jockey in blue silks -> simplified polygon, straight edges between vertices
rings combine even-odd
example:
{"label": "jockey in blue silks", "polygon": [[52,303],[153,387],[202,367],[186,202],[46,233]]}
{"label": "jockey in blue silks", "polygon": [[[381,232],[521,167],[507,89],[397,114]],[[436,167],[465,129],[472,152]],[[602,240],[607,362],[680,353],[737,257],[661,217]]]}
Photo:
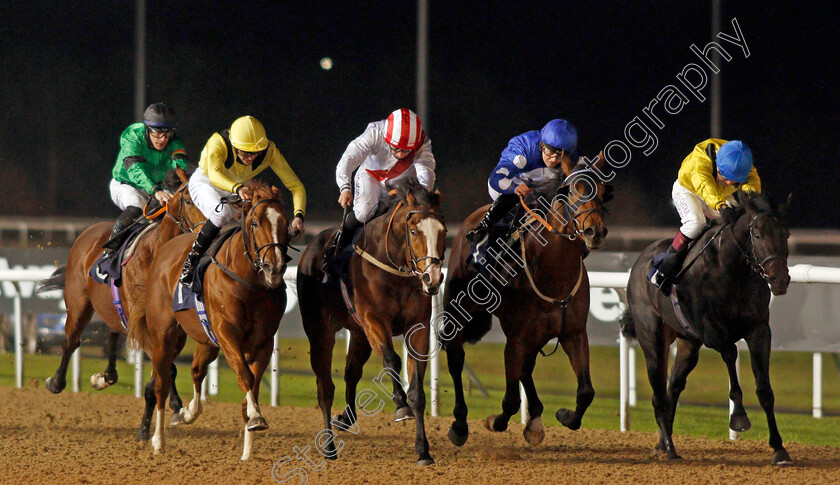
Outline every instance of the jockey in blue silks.
{"label": "jockey in blue silks", "polygon": [[486,237],[491,227],[508,213],[518,202],[520,196],[527,196],[532,190],[550,186],[557,187],[564,175],[560,167],[563,155],[575,161],[577,149],[577,131],[571,123],[562,119],[554,119],[545,125],[541,131],[530,131],[512,138],[502,153],[500,160],[488,179],[488,191],[494,202],[483,218],[475,228],[466,235],[467,239],[477,243]]}

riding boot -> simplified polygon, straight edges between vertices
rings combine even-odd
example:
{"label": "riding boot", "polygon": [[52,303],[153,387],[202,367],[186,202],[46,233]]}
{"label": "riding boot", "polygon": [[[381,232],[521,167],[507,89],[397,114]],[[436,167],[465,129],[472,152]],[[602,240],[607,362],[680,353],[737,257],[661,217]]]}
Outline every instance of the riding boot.
{"label": "riding boot", "polygon": [[347,215],[345,218],[339,231],[333,239],[332,243],[325,252],[325,257],[328,259],[332,258],[342,253],[343,249],[347,247],[351,242],[358,228],[364,225],[356,217],[353,211],[348,211]]}
{"label": "riding boot", "polygon": [[109,240],[102,246],[105,250],[103,254],[103,259],[110,257],[121,245],[125,236],[124,230],[133,224],[136,219],[142,214],[142,208],[135,206],[128,206],[117,219],[113,228]]}
{"label": "riding boot", "polygon": [[466,235],[466,239],[472,242],[477,243],[485,238],[494,224],[501,220],[516,204],[518,197],[514,194],[502,194],[495,200],[482,219],[479,224]]}
{"label": "riding boot", "polygon": [[221,229],[208,220],[205,223],[194,242],[190,252],[187,257],[181,274],[179,280],[184,287],[192,288],[194,273],[198,265],[200,260],[220,231]]}
{"label": "riding boot", "polygon": [[672,243],[665,252],[654,257],[648,277],[651,283],[658,287],[667,297],[670,293],[671,287],[675,282],[687,255],[691,239],[679,232]]}

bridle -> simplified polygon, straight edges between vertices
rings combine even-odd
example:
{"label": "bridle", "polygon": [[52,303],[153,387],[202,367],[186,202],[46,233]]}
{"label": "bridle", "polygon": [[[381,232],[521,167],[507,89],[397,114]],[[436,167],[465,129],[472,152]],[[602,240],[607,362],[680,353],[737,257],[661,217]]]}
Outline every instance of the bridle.
{"label": "bridle", "polygon": [[753,229],[753,225],[758,218],[763,217],[780,220],[778,216],[770,212],[760,212],[752,217],[748,225],[749,239],[749,252],[745,251],[738,242],[734,232],[734,224],[730,225],[733,235],[733,240],[736,246],[745,258],[752,269],[760,275],[768,284],[770,276],[765,267],[772,261],[779,259],[783,261],[787,264],[787,257],[780,254],[772,254],[760,260],[755,249],[755,235]]}
{"label": "bridle", "polygon": [[410,242],[410,234],[409,221],[414,214],[421,214],[439,218],[443,224],[443,215],[432,211],[422,211],[414,210],[407,213],[404,224],[405,231],[406,259],[407,264],[403,265],[397,265],[391,256],[389,248],[389,236],[394,219],[403,202],[400,201],[392,214],[386,229],[385,242],[385,251],[389,261],[396,270],[401,273],[413,275],[423,280],[424,271],[421,271],[418,265],[421,261],[429,260],[428,266],[438,265],[442,267],[443,259],[443,254],[440,258],[431,256],[417,257]]}
{"label": "bridle", "polygon": [[182,233],[195,232],[195,229],[205,221],[193,223],[184,207],[188,203],[193,203],[190,199],[185,198],[185,195],[187,184],[185,183],[178,188],[175,194],[178,194],[179,206],[179,214],[177,218],[168,210],[166,210],[165,215],[173,220],[174,222],[179,228]]}
{"label": "bridle", "polygon": [[262,204],[274,202],[280,206],[281,202],[275,199],[263,199],[253,205],[247,214],[243,214],[240,218],[241,230],[246,255],[251,262],[255,271],[260,272],[265,264],[264,257],[270,249],[279,247],[286,263],[292,259],[288,255],[288,242],[284,243],[270,242],[258,247],[254,235],[254,226],[247,223],[256,208]]}

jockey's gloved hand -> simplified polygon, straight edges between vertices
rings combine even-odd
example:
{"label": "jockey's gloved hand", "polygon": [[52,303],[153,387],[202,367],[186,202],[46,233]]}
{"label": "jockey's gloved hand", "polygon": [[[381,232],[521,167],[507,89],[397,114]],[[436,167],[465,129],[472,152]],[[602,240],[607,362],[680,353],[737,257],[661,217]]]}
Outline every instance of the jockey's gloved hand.
{"label": "jockey's gloved hand", "polygon": [[734,224],[737,219],[737,213],[736,208],[732,206],[728,205],[722,205],[718,210],[720,216],[724,223]]}

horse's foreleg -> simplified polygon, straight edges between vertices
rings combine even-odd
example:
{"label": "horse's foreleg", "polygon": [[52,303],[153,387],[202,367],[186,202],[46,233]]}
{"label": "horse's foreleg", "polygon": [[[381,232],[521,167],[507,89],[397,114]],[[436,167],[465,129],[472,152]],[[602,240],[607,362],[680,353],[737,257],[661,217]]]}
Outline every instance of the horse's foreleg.
{"label": "horse's foreleg", "polygon": [[108,363],[104,372],[93,375],[90,382],[93,388],[97,390],[103,390],[118,382],[118,375],[116,367],[117,351],[120,335],[120,333],[109,330],[107,334],[106,351]]}
{"label": "horse's foreleg", "polygon": [[738,351],[736,345],[732,343],[721,348],[720,353],[726,365],[729,376],[730,385],[729,398],[733,402],[734,406],[729,425],[730,429],[737,432],[743,432],[749,430],[751,425],[750,421],[743,406],[742,400],[743,396],[737,373],[736,361],[738,356]]}
{"label": "horse's foreleg", "polygon": [[245,427],[242,460],[246,460],[250,458],[253,447],[254,432],[267,430],[268,426],[267,422],[261,414],[259,403],[259,397],[261,380],[270,360],[273,349],[273,339],[269,338],[264,342],[262,347],[256,350],[254,360],[248,367],[254,376],[254,381],[252,389],[246,394],[246,398],[243,407],[247,407],[247,414],[249,418]]}
{"label": "horse's foreleg", "polygon": [[394,349],[390,336],[382,345],[381,349],[384,369],[391,369],[390,375],[393,387],[393,392],[392,396],[393,400],[396,405],[395,418],[396,422],[412,419],[414,418],[413,412],[407,402],[407,397],[403,385],[402,379],[400,378],[402,365],[401,359]]}
{"label": "horse's foreleg", "polygon": [[[80,345],[80,338],[93,313],[93,307],[89,300],[84,295],[85,301],[77,310],[68,305],[67,317],[65,323],[65,341],[62,347],[62,356],[60,364],[54,376],[47,379],[45,385],[49,391],[55,394],[62,392],[66,386],[66,374],[70,359],[73,353]],[[69,295],[66,295],[65,301],[70,302]]]}
{"label": "horse's foreleg", "polygon": [[171,370],[172,360],[169,356],[164,343],[155,347],[152,353],[152,358],[153,370],[156,376],[154,384],[156,402],[155,407],[155,415],[156,421],[155,428],[155,432],[152,438],[152,443],[155,454],[163,452],[165,447],[165,404],[167,400],[171,383]]}
{"label": "horse's foreleg", "polygon": [[747,342],[751,357],[751,363],[756,382],[756,393],[760,403],[766,415],[770,435],[769,444],[774,450],[772,461],[773,465],[781,465],[792,464],[793,460],[783,446],[781,437],[778,430],[774,410],[774,394],[770,384],[769,369],[771,338],[770,326],[764,325],[755,330],[751,336],[747,338]]}
{"label": "horse's foreleg", "polygon": [[538,396],[532,376],[536,361],[537,352],[535,351],[532,355],[526,358],[523,364],[523,371],[520,380],[525,391],[528,402],[528,408],[529,418],[525,428],[523,431],[523,435],[528,443],[535,446],[541,444],[545,436],[544,427],[541,419],[541,415],[544,409],[543,405]]}
{"label": "horse's foreleg", "polygon": [[421,356],[429,356],[429,327],[427,323],[424,331],[418,331],[411,333],[408,343],[414,354],[407,363],[411,380],[407,396],[409,404],[416,421],[416,431],[415,450],[418,456],[417,464],[422,466],[434,464],[434,460],[429,453],[429,445],[425,430],[425,409],[426,403],[425,392],[423,384],[427,362]]}
{"label": "horse's foreleg", "polygon": [[521,402],[519,390],[520,379],[522,374],[524,357],[524,352],[519,343],[514,341],[508,340],[505,347],[504,356],[506,376],[506,391],[502,403],[502,414],[495,416],[489,416],[485,421],[485,426],[488,430],[500,432],[506,430],[511,417],[519,411]]}
{"label": "horse's foreleg", "polygon": [[193,423],[202,412],[201,391],[202,384],[207,374],[207,366],[218,356],[219,348],[212,345],[204,344],[199,344],[194,352],[193,359],[191,366],[191,375],[194,391],[194,396],[187,406],[181,408],[179,412],[173,416],[173,425],[175,425],[176,417],[179,422],[187,424]]}
{"label": "horse's foreleg", "polygon": [[345,395],[346,401],[346,408],[342,413],[335,416],[334,420],[339,422],[347,428],[354,426],[357,416],[355,404],[357,386],[362,377],[364,365],[368,361],[372,350],[364,334],[357,334],[351,333],[350,346],[346,357],[345,374],[344,378],[346,387]]}
{"label": "horse's foreleg", "polygon": [[451,442],[457,446],[462,446],[467,441],[469,434],[469,429],[467,420],[468,410],[465,400],[462,379],[462,373],[464,365],[464,346],[462,334],[458,334],[456,337],[447,343],[446,348],[448,367],[449,373],[452,379],[455,393],[455,403],[453,414],[455,420],[452,424],[447,434]]}
{"label": "horse's foreleg", "polygon": [[576,408],[573,412],[563,407],[556,412],[556,418],[565,426],[573,430],[579,429],[583,415],[593,400],[595,392],[591,382],[589,367],[589,353],[588,340],[585,331],[580,331],[560,341],[569,359],[577,380]]}
{"label": "horse's foreleg", "polygon": [[668,394],[670,402],[670,409],[669,422],[672,430],[677,404],[681,393],[685,388],[688,374],[696,367],[699,356],[700,343],[680,338],[677,341],[677,353],[672,368],[668,386]]}

